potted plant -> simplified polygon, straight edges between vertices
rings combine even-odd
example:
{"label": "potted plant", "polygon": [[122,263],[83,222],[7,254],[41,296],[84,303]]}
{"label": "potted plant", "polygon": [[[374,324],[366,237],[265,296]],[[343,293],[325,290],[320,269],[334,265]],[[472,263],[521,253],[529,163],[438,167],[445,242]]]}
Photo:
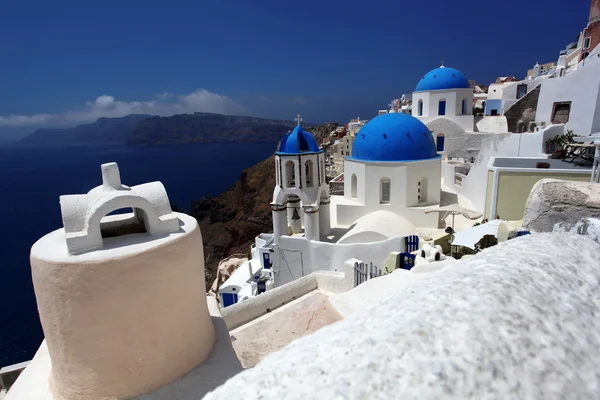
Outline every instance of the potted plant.
{"label": "potted plant", "polygon": [[554,137],[546,141],[546,153],[550,153],[552,159],[563,159],[566,155],[567,152],[566,147],[569,143],[574,143],[573,139],[575,136],[572,130],[568,130],[566,134]]}

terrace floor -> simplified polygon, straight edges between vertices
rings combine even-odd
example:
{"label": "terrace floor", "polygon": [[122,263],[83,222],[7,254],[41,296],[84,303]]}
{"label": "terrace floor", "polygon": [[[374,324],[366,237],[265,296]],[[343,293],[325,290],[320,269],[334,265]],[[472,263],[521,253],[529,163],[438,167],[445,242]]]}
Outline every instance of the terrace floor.
{"label": "terrace floor", "polygon": [[322,327],[343,319],[329,302],[330,293],[318,289],[303,296],[276,310],[231,331],[230,336],[235,351],[244,368],[251,368],[263,359],[266,355],[281,349],[294,340],[298,338],[314,332]]}

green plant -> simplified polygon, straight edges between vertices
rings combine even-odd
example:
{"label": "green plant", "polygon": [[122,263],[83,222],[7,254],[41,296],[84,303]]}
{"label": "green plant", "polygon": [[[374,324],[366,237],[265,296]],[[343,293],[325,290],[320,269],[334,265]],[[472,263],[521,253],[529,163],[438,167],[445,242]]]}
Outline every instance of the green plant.
{"label": "green plant", "polygon": [[492,247],[498,244],[498,240],[494,235],[488,234],[482,237],[475,245],[475,251],[476,253],[481,251],[486,248]]}
{"label": "green plant", "polygon": [[547,147],[551,148],[552,152],[564,149],[567,145],[574,142],[573,138],[577,136],[573,132],[572,130],[567,130],[567,134],[556,136],[546,141]]}

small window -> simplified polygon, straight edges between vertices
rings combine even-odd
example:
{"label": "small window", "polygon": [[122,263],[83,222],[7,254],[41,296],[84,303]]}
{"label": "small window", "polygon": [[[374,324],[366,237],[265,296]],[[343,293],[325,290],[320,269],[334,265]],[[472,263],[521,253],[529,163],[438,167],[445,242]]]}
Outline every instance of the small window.
{"label": "small window", "polygon": [[442,152],[444,151],[445,137],[443,133],[439,133],[436,137],[436,148],[437,152]]}
{"label": "small window", "polygon": [[589,49],[591,45],[591,37],[586,37],[584,41],[584,47],[582,48],[586,49]]}
{"label": "small window", "polygon": [[390,194],[391,184],[390,179],[386,178],[382,178],[381,180],[380,187],[380,204],[389,204],[390,202]]}
{"label": "small window", "polygon": [[311,160],[307,160],[305,164],[306,184],[307,187],[312,187],[313,185],[313,163]]}
{"label": "small window", "polygon": [[519,84],[517,87],[516,99],[519,99],[523,97],[527,94],[527,85],[525,84]]}
{"label": "small window", "polygon": [[295,166],[293,161],[287,161],[285,165],[286,173],[286,187],[295,187]]}
{"label": "small window", "polygon": [[461,113],[462,115],[466,115],[467,114],[466,109],[466,101],[464,98],[462,101],[461,109]]}
{"label": "small window", "polygon": [[441,100],[439,101],[438,110],[438,115],[440,115],[441,116],[446,114],[446,102],[445,100]]}
{"label": "small window", "polygon": [[351,181],[351,198],[357,198],[357,178],[356,174],[352,174]]}
{"label": "small window", "polygon": [[557,102],[553,104],[552,116],[551,120],[553,124],[564,124],[568,122],[570,114],[571,102]]}
{"label": "small window", "polygon": [[420,100],[418,102],[418,116],[422,116],[423,114],[423,102],[424,101]]}
{"label": "small window", "polygon": [[426,202],[427,194],[427,178],[422,178],[418,183],[419,188],[418,191],[418,203],[424,203]]}

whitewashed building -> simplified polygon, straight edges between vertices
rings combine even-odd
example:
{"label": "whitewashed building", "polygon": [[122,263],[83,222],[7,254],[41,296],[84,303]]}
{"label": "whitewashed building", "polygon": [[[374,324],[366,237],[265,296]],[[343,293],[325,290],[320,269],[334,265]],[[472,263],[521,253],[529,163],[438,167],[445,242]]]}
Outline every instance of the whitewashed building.
{"label": "whitewashed building", "polygon": [[465,130],[472,130],[474,125],[473,108],[473,91],[464,73],[456,69],[443,66],[442,66],[431,71],[424,75],[417,85],[415,91],[412,96],[412,115],[421,121],[426,124],[431,121],[440,117],[449,119],[455,122]]}
{"label": "whitewashed building", "polygon": [[361,217],[375,211],[382,210],[391,211],[406,218],[417,226],[426,226],[437,227],[438,219],[436,215],[424,214],[424,207],[439,204],[440,194],[441,159],[436,151],[436,147],[429,129],[419,120],[407,114],[399,113],[388,113],[379,116],[370,121],[360,130],[355,139],[351,158],[347,157],[344,163],[344,196],[331,196],[336,212],[336,223],[343,226],[349,226]]}

